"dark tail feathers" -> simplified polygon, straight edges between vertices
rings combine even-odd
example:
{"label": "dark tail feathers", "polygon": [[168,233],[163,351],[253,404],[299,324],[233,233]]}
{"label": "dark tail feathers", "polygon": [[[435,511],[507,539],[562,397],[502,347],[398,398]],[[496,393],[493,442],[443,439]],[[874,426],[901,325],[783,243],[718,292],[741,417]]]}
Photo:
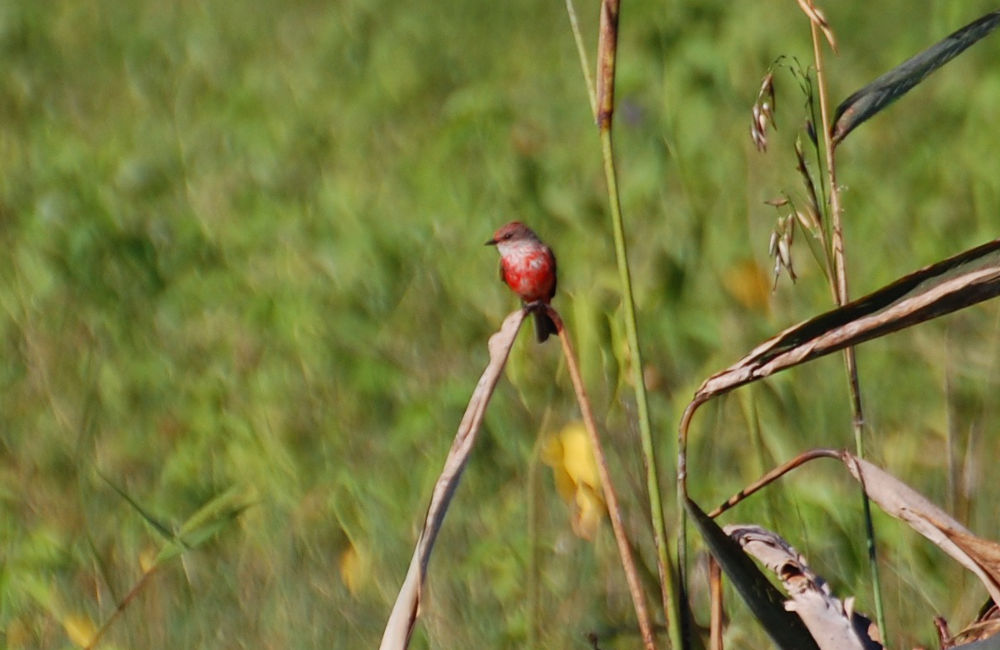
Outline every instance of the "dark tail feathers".
{"label": "dark tail feathers", "polygon": [[558,331],[554,322],[544,310],[544,306],[534,312],[536,337],[539,343],[545,342],[548,338],[550,334],[557,334]]}

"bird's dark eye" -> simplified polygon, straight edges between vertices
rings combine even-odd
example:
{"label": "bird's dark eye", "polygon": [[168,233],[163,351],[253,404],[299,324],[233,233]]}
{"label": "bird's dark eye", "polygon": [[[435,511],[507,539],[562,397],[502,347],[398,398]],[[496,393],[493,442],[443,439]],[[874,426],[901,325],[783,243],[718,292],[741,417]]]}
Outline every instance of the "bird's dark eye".
{"label": "bird's dark eye", "polygon": [[513,235],[513,233],[507,233],[503,235],[503,239],[506,240],[510,240]]}

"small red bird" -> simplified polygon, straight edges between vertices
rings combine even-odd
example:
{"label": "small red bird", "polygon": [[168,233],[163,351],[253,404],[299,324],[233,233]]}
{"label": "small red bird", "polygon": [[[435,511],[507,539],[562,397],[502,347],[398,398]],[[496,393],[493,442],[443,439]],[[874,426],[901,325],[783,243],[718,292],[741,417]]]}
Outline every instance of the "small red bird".
{"label": "small red bird", "polygon": [[[538,302],[549,304],[556,291],[557,277],[556,259],[551,249],[541,241],[533,231],[522,223],[515,221],[500,227],[486,244],[496,246],[500,255],[500,268],[502,280],[527,304]],[[538,341],[543,343],[550,334],[557,334],[556,325],[544,310],[537,310],[535,314],[535,328]]]}

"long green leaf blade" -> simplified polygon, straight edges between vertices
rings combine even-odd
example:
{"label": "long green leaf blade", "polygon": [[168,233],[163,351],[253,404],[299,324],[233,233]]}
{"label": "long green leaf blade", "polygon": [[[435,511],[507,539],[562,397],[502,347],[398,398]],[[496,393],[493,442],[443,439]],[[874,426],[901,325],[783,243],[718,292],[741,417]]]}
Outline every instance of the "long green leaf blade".
{"label": "long green leaf blade", "polygon": [[831,131],[834,145],[839,144],[852,130],[906,93],[932,73],[960,54],[966,49],[992,32],[1000,22],[1000,10],[987,14],[950,35],[926,50],[907,60],[851,95],[837,107]]}

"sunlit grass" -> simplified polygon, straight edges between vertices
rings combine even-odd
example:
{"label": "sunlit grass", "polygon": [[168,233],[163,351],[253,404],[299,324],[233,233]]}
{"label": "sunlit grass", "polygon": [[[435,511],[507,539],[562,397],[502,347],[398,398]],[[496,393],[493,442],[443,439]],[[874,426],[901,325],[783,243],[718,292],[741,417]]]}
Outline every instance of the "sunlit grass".
{"label": "sunlit grass", "polygon": [[[140,557],[161,549],[164,539],[97,475],[101,473],[172,530],[214,498],[237,485],[253,487],[254,503],[216,536],[162,567],[108,633],[105,647],[373,647],[406,567],[427,496],[486,355],[485,339],[514,304],[496,278],[495,257],[480,244],[512,215],[531,223],[560,256],[559,310],[570,322],[622,497],[650,568],[641,469],[597,141],[563,4],[527,2],[405,6],[380,1],[260,3],[239,10],[222,3],[9,3],[0,8],[0,296],[0,577],[0,629],[7,647],[68,647],[65,615],[104,621],[142,573]],[[759,157],[748,138],[749,110],[765,68],[777,54],[807,55],[806,26],[789,4],[624,3],[616,139],[643,351],[652,382],[653,429],[664,449],[672,448],[679,411],[698,382],[777,330],[828,307],[828,292],[804,248],[795,250],[799,284],[782,281],[766,306],[746,304],[723,286],[748,259],[763,270],[774,211],[761,203],[797,183],[788,146],[799,96],[786,84],[773,156]],[[585,647],[584,633],[630,625],[630,607],[608,529],[592,545],[577,539],[546,469],[533,496],[528,479],[536,437],[578,417],[557,348],[519,341],[431,561],[428,604],[415,647],[520,647],[537,619],[543,647]],[[989,39],[851,137],[840,156],[852,294],[859,295],[905,273],[994,236],[1000,198],[993,119],[1000,92]],[[964,518],[983,537],[998,538],[989,460],[996,457],[997,308],[990,303],[858,349],[872,439],[870,457]],[[692,436],[692,491],[706,506],[721,501],[772,463],[812,446],[851,446],[849,410],[838,360],[825,359],[730,396],[698,417]],[[772,522],[862,610],[871,610],[854,482],[830,468],[749,503],[729,519]],[[979,604],[953,595],[971,584],[933,549],[891,521],[880,521],[886,586],[893,645],[931,642],[935,613],[961,623]],[[919,25],[878,16],[899,8],[826,6],[844,54],[829,64],[836,100],[976,14],[939,1]],[[532,545],[540,548],[538,617],[527,609]],[[950,435],[960,460],[959,493],[950,494],[945,453]],[[732,638],[762,639],[746,612],[735,610]],[[528,536],[529,499],[541,500],[534,540]],[[579,6],[584,35],[596,34],[596,13]],[[761,433],[755,448],[746,415],[754,405]],[[601,647],[635,647],[638,637],[624,634]]]}

